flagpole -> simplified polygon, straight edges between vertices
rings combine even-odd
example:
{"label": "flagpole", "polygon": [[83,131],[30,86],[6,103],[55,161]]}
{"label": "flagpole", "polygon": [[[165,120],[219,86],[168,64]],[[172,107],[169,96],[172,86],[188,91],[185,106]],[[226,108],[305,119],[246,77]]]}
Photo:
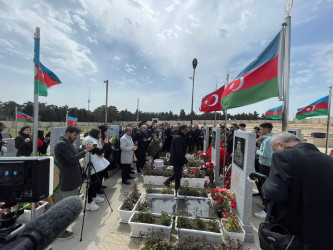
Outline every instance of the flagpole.
{"label": "flagpole", "polygon": [[[216,111],[214,112],[215,114],[214,123],[214,127],[216,127]],[[216,91],[217,89],[217,81],[216,83]]]}
{"label": "flagpole", "polygon": [[332,84],[329,88],[329,96],[328,109],[328,113],[327,126],[326,139],[325,154],[327,154],[328,148],[329,133],[330,121],[330,109],[331,105],[332,91]]}
{"label": "flagpole", "polygon": [[68,125],[68,113],[69,111],[67,109],[66,114],[66,128]]}
{"label": "flagpole", "polygon": [[[282,131],[288,131],[288,126],[289,106],[289,89],[290,69],[290,44],[291,24],[291,17],[288,12],[288,15],[285,20],[286,25],[285,40],[285,50],[284,65],[283,76],[284,90],[283,88],[284,96],[283,110],[282,121]],[[291,6],[290,8],[289,12],[291,10]]]}
{"label": "flagpole", "polygon": [[15,107],[15,124],[16,122],[15,127],[16,135],[17,137],[18,131],[17,117],[17,111],[18,107]]}
{"label": "flagpole", "polygon": [[138,123],[139,120],[139,97],[137,100],[137,116],[136,119]]}
{"label": "flagpole", "polygon": [[[223,182],[222,182],[224,186],[226,173],[225,169],[226,170],[225,166],[226,162],[226,149],[227,133],[227,110],[224,111],[225,116],[224,133],[224,144],[223,144],[224,146],[223,153],[224,151],[223,156]],[[227,75],[225,88],[225,90],[229,82],[229,71],[228,69]],[[222,108],[223,110],[223,107]]]}

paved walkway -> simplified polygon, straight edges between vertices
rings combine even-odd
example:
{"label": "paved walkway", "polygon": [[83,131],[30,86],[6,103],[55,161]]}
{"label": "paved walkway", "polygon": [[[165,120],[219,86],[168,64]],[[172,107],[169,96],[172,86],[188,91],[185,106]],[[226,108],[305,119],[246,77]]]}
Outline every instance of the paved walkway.
{"label": "paved walkway", "polygon": [[[132,185],[123,185],[121,183],[121,171],[117,170],[111,178],[103,183],[107,185],[106,194],[111,204],[113,211],[112,213],[106,201],[99,203],[100,209],[94,212],[88,211],[86,212],[82,243],[79,241],[83,216],[83,212],[79,219],[73,224],[72,228],[75,235],[72,239],[62,241],[57,239],[52,245],[52,249],[57,250],[66,250],[99,249],[125,250],[126,249],[139,249],[143,246],[141,239],[130,237],[130,225],[119,223],[120,217],[117,210],[122,203],[124,198],[124,193],[129,192]],[[259,246],[257,234],[257,229],[261,220],[252,217],[253,225],[254,223],[255,244],[245,244],[243,249],[260,249]],[[137,178],[130,180],[131,184],[135,182],[137,183],[139,190],[144,190],[143,185],[143,177],[139,174],[133,174]],[[261,209],[255,204],[260,201],[259,198],[253,198],[253,212],[259,211]],[[177,237],[173,233],[171,241],[175,242]]]}

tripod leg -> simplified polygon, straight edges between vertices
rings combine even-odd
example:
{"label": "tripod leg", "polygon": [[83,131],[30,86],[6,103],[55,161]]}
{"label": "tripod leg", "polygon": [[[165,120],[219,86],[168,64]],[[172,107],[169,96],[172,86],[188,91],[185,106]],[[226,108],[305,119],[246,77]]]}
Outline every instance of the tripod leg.
{"label": "tripod leg", "polygon": [[[87,173],[87,179],[86,188],[85,199],[83,213],[83,218],[81,230],[80,241],[81,243],[82,239],[84,224],[85,220],[86,208],[88,197],[88,191],[90,184],[90,168],[89,163],[88,163],[86,171]],[[81,184],[80,191],[82,186]]]}

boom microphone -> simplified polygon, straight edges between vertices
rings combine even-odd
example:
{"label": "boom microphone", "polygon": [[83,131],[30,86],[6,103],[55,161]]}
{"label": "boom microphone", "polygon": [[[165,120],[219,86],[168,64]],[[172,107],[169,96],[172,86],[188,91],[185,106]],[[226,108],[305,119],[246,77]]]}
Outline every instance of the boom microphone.
{"label": "boom microphone", "polygon": [[4,246],[3,250],[23,249],[40,250],[46,248],[78,217],[82,210],[83,206],[81,198],[77,196],[72,196],[62,200],[39,217],[24,226],[19,235],[17,239]]}

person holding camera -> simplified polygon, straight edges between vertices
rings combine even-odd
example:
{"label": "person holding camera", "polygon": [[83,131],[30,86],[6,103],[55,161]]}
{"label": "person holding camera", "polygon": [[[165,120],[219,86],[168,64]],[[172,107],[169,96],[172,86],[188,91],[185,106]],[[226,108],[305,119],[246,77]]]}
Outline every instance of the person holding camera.
{"label": "person holding camera", "polygon": [[93,145],[93,150],[91,150],[91,155],[86,155],[84,160],[84,164],[87,169],[89,163],[92,163],[92,167],[88,171],[90,170],[90,184],[88,190],[88,202],[86,210],[95,211],[99,209],[99,206],[95,203],[99,203],[104,201],[104,199],[96,194],[101,190],[102,185],[101,183],[103,176],[103,172],[110,163],[104,158],[104,153],[107,148],[111,146],[112,139],[105,138],[104,144],[103,148],[100,141],[102,135],[100,129],[91,129],[89,132],[89,136],[85,137],[82,142],[82,146],[86,147],[89,145]]}
{"label": "person holding camera", "polygon": [[[59,172],[60,185],[60,189],[62,192],[62,199],[66,198],[70,196],[78,195],[78,189],[82,184],[83,180],[82,178],[81,167],[79,161],[82,158],[89,152],[93,149],[93,145],[90,144],[80,151],[75,147],[74,148],[73,142],[79,137],[80,133],[80,129],[76,127],[72,126],[68,126],[65,132],[65,135],[60,137],[59,141],[56,145],[54,149],[55,156],[59,164],[60,174]],[[69,239],[74,237],[74,233],[66,230],[57,238],[62,239]]]}

